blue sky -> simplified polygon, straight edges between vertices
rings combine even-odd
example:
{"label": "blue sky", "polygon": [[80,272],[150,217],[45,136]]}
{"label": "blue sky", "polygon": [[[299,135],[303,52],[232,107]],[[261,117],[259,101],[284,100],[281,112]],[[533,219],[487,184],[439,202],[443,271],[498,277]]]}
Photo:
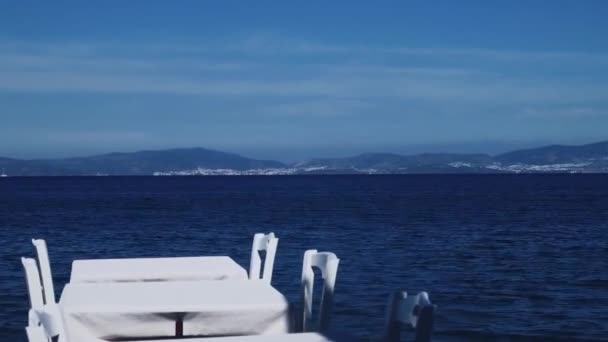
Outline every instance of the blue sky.
{"label": "blue sky", "polygon": [[222,1],[133,1],[65,2],[3,1],[0,5],[0,156],[31,158],[82,155],[115,151],[198,146],[231,151],[255,157],[289,160],[377,151],[403,153],[450,151],[494,153],[513,148],[550,143],[576,144],[608,139],[608,1],[305,1]]}

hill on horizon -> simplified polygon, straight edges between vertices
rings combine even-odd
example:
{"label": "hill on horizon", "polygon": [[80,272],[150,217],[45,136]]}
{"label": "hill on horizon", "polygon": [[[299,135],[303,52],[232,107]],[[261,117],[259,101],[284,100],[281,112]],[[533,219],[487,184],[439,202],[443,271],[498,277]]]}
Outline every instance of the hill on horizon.
{"label": "hill on horizon", "polygon": [[253,159],[236,154],[203,148],[181,148],[162,150],[149,150],[133,152],[119,152],[83,157],[26,160],[0,157],[0,171],[12,176],[74,176],[97,175],[145,175],[162,174],[170,175],[207,174],[296,174],[323,173],[492,173],[515,172],[608,172],[608,141],[577,146],[555,145],[513,151],[492,156],[487,154],[430,153],[407,155],[385,153],[365,153],[353,156],[340,158],[315,158],[307,161],[289,164],[278,161]]}
{"label": "hill on horizon", "polygon": [[117,152],[86,157],[78,157],[55,159],[24,160],[4,158],[0,158],[0,169],[10,175],[38,176],[79,175],[151,175],[155,172],[162,172],[176,170],[187,170],[200,168],[242,170],[287,167],[283,163],[276,161],[251,159],[236,154],[201,148],[183,148],[181,149],[155,150],[140,151],[129,153],[123,153]]}

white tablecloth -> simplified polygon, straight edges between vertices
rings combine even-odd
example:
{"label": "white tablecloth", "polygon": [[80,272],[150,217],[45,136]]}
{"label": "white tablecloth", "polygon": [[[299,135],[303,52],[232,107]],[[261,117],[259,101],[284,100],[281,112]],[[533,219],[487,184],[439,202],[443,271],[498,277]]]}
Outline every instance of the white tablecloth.
{"label": "white tablecloth", "polygon": [[182,339],[162,340],[162,342],[283,342],[281,341],[290,342],[333,342],[338,341],[317,333],[295,333],[293,334],[270,335],[242,336],[220,337],[196,339]]}
{"label": "white tablecloth", "polygon": [[[175,339],[166,339],[156,340],[159,342],[284,342],[341,342],[339,341],[350,342],[358,341],[357,339],[347,338],[337,339],[324,336],[318,333],[310,332],[312,333],[301,333],[272,335],[260,335],[238,336],[223,337],[201,338]],[[100,339],[87,339],[89,340],[79,342],[108,342]],[[140,340],[136,342],[142,342]]]}
{"label": "white tablecloth", "polygon": [[94,282],[126,282],[149,281],[170,281],[205,280],[248,279],[247,271],[232,259],[226,256],[211,256],[207,257],[147,258],[119,259],[103,259],[75,260],[72,265],[71,283]]}
{"label": "white tablecloth", "polygon": [[176,336],[176,321],[182,320],[183,336],[208,336],[282,334],[288,333],[290,329],[290,308],[287,299],[273,287],[263,281],[245,280],[228,281],[145,282],[115,283],[81,283],[67,284],[63,291],[60,302],[67,334],[71,341],[83,341],[92,338],[114,339],[118,338],[169,337]]}

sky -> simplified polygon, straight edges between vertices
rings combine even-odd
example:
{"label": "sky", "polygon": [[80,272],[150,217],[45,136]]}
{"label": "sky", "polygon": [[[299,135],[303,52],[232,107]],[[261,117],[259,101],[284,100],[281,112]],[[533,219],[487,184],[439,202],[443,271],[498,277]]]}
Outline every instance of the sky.
{"label": "sky", "polygon": [[50,158],[112,152],[199,146],[233,152],[252,157],[288,161],[371,152],[417,153],[422,152],[472,152],[499,153],[510,149],[556,143],[577,144],[608,140],[608,1],[515,0],[501,1],[229,1],[7,1],[0,2],[0,156],[19,158]]}

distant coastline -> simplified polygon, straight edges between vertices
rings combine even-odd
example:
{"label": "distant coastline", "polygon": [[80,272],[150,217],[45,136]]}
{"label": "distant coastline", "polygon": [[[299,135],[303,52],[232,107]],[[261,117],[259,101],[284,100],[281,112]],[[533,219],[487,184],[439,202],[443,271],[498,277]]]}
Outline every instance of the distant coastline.
{"label": "distant coastline", "polygon": [[518,150],[493,156],[484,154],[430,153],[411,155],[403,155],[383,153],[369,153],[343,158],[320,158],[289,164],[278,161],[253,159],[230,153],[202,148],[191,148],[125,153],[113,153],[93,156],[58,159],[47,159],[25,160],[0,157],[0,177],[25,176],[202,176],[229,175],[233,176],[250,175],[290,175],[323,174],[464,174],[499,173],[517,174],[522,173],[608,173],[608,141],[576,146],[555,145],[523,150]]}

